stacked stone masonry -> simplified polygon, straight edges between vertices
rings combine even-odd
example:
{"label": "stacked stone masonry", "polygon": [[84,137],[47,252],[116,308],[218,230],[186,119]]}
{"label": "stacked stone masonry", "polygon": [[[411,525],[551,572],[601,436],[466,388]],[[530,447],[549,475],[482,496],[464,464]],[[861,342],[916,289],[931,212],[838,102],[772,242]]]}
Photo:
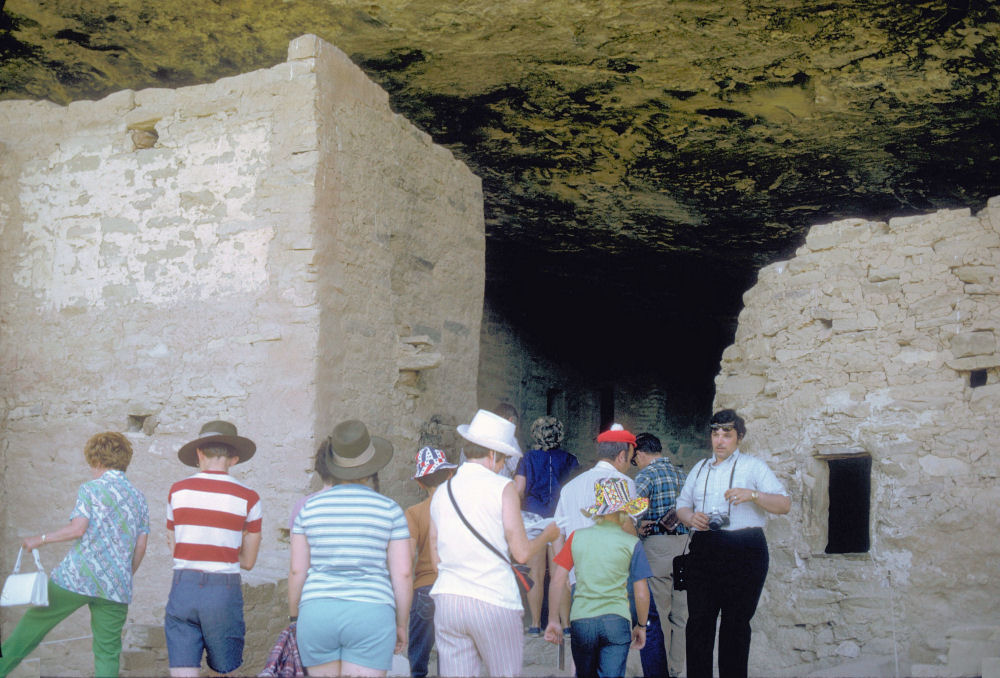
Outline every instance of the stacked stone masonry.
{"label": "stacked stone masonry", "polygon": [[[484,274],[484,230],[481,181],[447,151],[389,109],[388,96],[334,47],[310,35],[291,42],[287,61],[272,68],[178,90],[121,91],[102,100],[60,107],[47,102],[0,102],[0,445],[2,471],[0,572],[11,570],[19,537],[52,529],[68,519],[79,484],[90,478],[81,452],[89,435],[104,430],[125,430],[136,451],[128,474],[149,500],[152,533],[129,613],[124,670],[134,675],[166,674],[161,626],[172,566],[165,540],[165,500],[170,483],[192,472],[175,455],[208,419],[225,418],[258,443],[258,454],[233,472],[261,493],[265,518],[261,558],[245,581],[249,636],[246,670],[256,674],[287,613],[281,581],[287,575],[287,520],[296,499],[314,487],[312,453],[337,421],[356,416],[395,444],[396,457],[381,474],[382,489],[406,507],[420,495],[410,478],[417,446],[474,414]],[[87,615],[82,611],[54,630],[22,670],[49,675],[89,675],[93,670]],[[55,567],[67,548],[51,544],[42,553],[46,567]],[[4,609],[0,634],[6,636],[23,611]]]}
{"label": "stacked stone masonry", "polygon": [[[995,602],[1000,594],[1000,519],[996,436],[1000,406],[1000,198],[992,198],[983,211],[952,210],[875,222],[854,219],[813,227],[793,259],[763,268],[756,285],[745,294],[734,343],[725,351],[716,384],[716,407],[735,407],[745,416],[749,432],[742,448],[769,461],[795,497],[791,514],[770,520],[771,571],[756,619],[751,664],[756,673],[790,675],[867,656],[893,657],[929,675],[969,675],[971,660],[957,665],[953,628],[995,628],[1000,619]],[[829,459],[871,456],[870,550],[866,553],[827,554]]]}

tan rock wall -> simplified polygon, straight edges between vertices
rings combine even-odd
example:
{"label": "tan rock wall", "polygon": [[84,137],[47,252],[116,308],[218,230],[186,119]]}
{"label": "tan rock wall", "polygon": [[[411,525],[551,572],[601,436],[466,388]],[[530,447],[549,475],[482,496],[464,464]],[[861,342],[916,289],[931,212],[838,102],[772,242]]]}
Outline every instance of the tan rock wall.
{"label": "tan rock wall", "polygon": [[[384,474],[382,490],[406,505],[418,496],[407,480],[422,432],[443,417],[465,417],[472,412],[482,303],[484,238],[480,180],[390,109],[386,97],[338,49],[307,35],[291,43],[288,61],[273,68],[180,90],[123,91],[99,101],[60,107],[42,102],[0,102],[0,349],[3,487],[0,569],[11,568],[19,536],[54,528],[68,518],[78,485],[89,477],[81,452],[87,437],[100,430],[127,430],[136,452],[128,475],[149,499],[153,532],[130,610],[130,627],[160,625],[171,573],[164,535],[165,499],[170,483],[190,472],[176,460],[176,450],[210,418],[227,418],[258,443],[258,454],[234,473],[261,492],[266,516],[261,561],[245,581],[280,598],[273,585],[288,568],[283,534],[291,505],[311,484],[309,469],[317,443],[340,418],[359,417],[394,442],[398,454]],[[77,653],[71,662],[41,667],[42,673],[85,674],[93,670],[90,655]],[[46,639],[57,642],[88,633],[84,624],[66,623]],[[66,549],[54,546],[43,551],[46,567],[55,566]],[[4,636],[20,613],[4,610]]]}
{"label": "tan rock wall", "polygon": [[[852,219],[814,227],[793,259],[768,266],[745,296],[734,344],[725,351],[717,381],[716,408],[735,407],[747,420],[748,434],[742,449],[767,459],[794,496],[791,515],[771,519],[767,531],[773,561],[761,607],[756,616],[751,669],[761,673],[792,671],[804,664],[832,665],[860,655],[892,655],[897,649],[905,661],[942,663],[946,630],[960,625],[997,622],[995,600],[1000,592],[1000,548],[994,536],[1000,526],[996,481],[1000,465],[994,453],[1000,390],[1000,202],[994,197],[980,214],[954,210],[876,222]],[[871,455],[871,551],[861,554],[827,555],[829,457],[841,454]],[[986,384],[972,388],[969,379],[975,369]]]}

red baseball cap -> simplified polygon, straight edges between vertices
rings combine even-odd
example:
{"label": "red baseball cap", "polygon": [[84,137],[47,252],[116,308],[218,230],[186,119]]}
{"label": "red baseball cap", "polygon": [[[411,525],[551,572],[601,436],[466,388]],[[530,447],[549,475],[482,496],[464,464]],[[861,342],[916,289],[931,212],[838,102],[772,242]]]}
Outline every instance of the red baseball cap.
{"label": "red baseball cap", "polygon": [[599,434],[597,438],[597,442],[620,442],[636,445],[636,437],[630,432],[626,430],[619,424],[616,423],[611,426],[609,430]]}

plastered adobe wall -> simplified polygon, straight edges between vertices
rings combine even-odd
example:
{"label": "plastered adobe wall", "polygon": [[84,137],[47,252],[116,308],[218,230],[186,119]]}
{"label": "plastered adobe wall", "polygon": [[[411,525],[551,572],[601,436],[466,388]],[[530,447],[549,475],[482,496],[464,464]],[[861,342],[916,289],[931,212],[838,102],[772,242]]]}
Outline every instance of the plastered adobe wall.
{"label": "plastered adobe wall", "polygon": [[[90,477],[81,453],[86,438],[101,430],[126,430],[136,451],[128,475],[149,499],[152,528],[149,549],[137,581],[128,625],[144,636],[161,623],[172,567],[164,538],[165,497],[170,483],[191,471],[176,460],[176,450],[212,418],[230,419],[259,445],[256,457],[233,473],[261,492],[266,519],[261,561],[244,581],[264,598],[253,605],[266,617],[283,608],[282,589],[273,584],[288,571],[284,529],[292,503],[313,484],[309,470],[317,442],[342,418],[359,417],[394,443],[398,454],[383,474],[382,490],[407,506],[418,498],[409,478],[416,445],[474,411],[483,279],[484,236],[480,180],[446,151],[390,110],[387,96],[334,47],[310,35],[291,42],[288,61],[272,68],[181,90],[128,91],[63,107],[44,102],[0,102],[0,461],[3,473],[0,570],[11,569],[19,536],[54,528],[67,519],[79,484]],[[90,632],[84,612],[51,632],[41,672],[84,676],[93,670],[89,652],[59,650]],[[58,563],[66,549],[55,545],[42,551],[48,568]],[[0,619],[6,636],[20,611],[4,610]],[[137,663],[140,672],[165,672],[166,666]]]}

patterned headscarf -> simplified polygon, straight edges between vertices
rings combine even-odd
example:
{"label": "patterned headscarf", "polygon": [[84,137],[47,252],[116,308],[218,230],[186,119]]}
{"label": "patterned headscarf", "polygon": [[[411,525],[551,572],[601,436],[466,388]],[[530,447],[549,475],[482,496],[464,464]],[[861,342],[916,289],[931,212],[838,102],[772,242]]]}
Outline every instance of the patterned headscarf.
{"label": "patterned headscarf", "polygon": [[554,449],[560,447],[564,436],[564,429],[563,425],[556,417],[550,416],[543,416],[536,419],[532,424],[530,428],[530,433],[534,442],[539,449],[544,450]]}

